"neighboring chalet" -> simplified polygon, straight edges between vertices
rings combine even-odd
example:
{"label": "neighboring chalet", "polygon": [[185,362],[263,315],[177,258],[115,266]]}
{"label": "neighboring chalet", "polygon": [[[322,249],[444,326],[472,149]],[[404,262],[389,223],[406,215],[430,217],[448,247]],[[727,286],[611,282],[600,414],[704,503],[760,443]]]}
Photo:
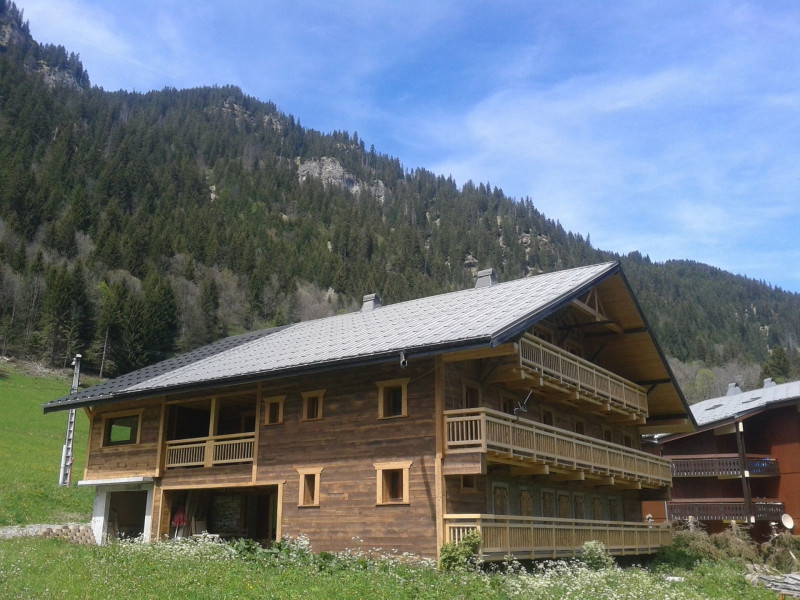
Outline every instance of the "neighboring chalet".
{"label": "neighboring chalet", "polygon": [[[726,396],[703,401],[690,407],[699,429],[696,433],[665,436],[660,441],[661,453],[672,460],[673,490],[671,501],[667,505],[667,515],[670,520],[694,518],[708,525],[710,533],[721,531],[732,521],[751,524],[755,539],[764,539],[770,534],[770,522],[781,523],[783,514],[800,517],[800,380],[778,385],[768,378],[762,388],[744,392],[735,384],[730,385]],[[791,525],[791,520],[785,518],[783,522]]]}
{"label": "neighboring chalet", "polygon": [[619,266],[614,261],[497,284],[493,270],[480,271],[475,288],[384,306],[376,295],[365,296],[361,311],[232,337],[44,405],[45,413],[83,407],[91,423],[86,470],[79,485],[96,486],[93,526],[97,540],[119,531],[155,539],[176,535],[175,523],[189,522],[178,534],[205,531],[225,537],[248,537],[267,543],[283,536],[308,535],[315,551],[339,551],[359,544],[436,558],[442,544],[479,529],[485,559],[569,556],[587,540],[600,539],[615,554],[648,553],[671,541],[668,526],[643,522],[642,500],[666,500],[671,484],[669,461],[640,450],[640,434],[694,430],[685,402]]}

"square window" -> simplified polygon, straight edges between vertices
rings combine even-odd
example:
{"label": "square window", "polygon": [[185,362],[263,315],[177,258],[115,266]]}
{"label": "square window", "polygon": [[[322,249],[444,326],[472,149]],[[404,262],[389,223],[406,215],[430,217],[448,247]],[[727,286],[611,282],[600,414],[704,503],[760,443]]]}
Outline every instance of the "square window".
{"label": "square window", "polygon": [[378,388],[378,415],[380,419],[384,419],[407,416],[407,385],[409,378],[394,380],[376,382]]}
{"label": "square window", "polygon": [[477,487],[475,475],[461,475],[461,492],[475,492],[477,489]]}
{"label": "square window", "polygon": [[405,462],[381,463],[374,464],[377,474],[377,496],[376,501],[378,505],[395,504],[409,504],[409,474],[411,461]]}
{"label": "square window", "polygon": [[111,416],[105,419],[104,427],[103,446],[113,446],[135,444],[139,443],[139,429],[141,413],[114,416]]}
{"label": "square window", "polygon": [[323,411],[323,399],[325,390],[319,390],[315,391],[302,393],[303,401],[302,421],[318,420],[322,419]]}
{"label": "square window", "polygon": [[283,408],[285,396],[278,397],[265,398],[264,423],[266,425],[275,425],[283,423]]}

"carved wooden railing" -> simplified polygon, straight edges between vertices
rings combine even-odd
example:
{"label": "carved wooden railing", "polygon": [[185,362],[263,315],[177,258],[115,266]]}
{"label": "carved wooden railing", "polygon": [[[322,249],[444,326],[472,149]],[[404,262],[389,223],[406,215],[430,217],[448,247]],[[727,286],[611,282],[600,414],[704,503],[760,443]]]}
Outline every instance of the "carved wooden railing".
{"label": "carved wooden railing", "polygon": [[521,367],[538,373],[552,382],[558,383],[563,388],[576,391],[579,395],[601,404],[607,404],[612,408],[646,417],[648,413],[647,394],[645,388],[579,357],[559,347],[531,335],[525,335],[519,342]]}
{"label": "carved wooden railing", "polygon": [[[665,456],[672,461],[672,477],[741,477],[741,466],[738,454],[717,454],[715,455]],[[748,455],[746,457],[746,468],[750,476],[754,477],[765,476],[780,476],[780,469],[778,460],[764,455]]]}
{"label": "carved wooden railing", "polygon": [[483,558],[490,560],[513,556],[517,558],[541,559],[576,555],[585,541],[600,540],[611,553],[615,555],[653,553],[661,547],[671,544],[671,530],[668,524],[599,521],[537,517],[511,516],[480,514],[450,514],[444,516],[448,542],[459,542],[468,532],[480,531],[482,542],[480,553]]}
{"label": "carved wooden railing", "polygon": [[223,435],[209,437],[166,441],[166,468],[203,466],[208,467],[225,464],[252,462],[254,454],[255,436],[253,432],[239,434]]}
{"label": "carved wooden railing", "polygon": [[[668,519],[673,520],[685,520],[692,517],[701,521],[747,521],[746,509],[744,499],[738,498],[711,498],[707,499],[677,500],[667,503]],[[759,498],[751,501],[752,516],[758,521],[778,521],[785,512],[785,505],[777,499],[763,499]]]}
{"label": "carved wooden railing", "polygon": [[538,423],[486,408],[445,411],[446,441],[446,454],[477,452],[490,452],[522,463],[531,462],[579,471],[616,476],[627,479],[640,481],[659,486],[671,485],[670,462],[666,459],[620,445]]}

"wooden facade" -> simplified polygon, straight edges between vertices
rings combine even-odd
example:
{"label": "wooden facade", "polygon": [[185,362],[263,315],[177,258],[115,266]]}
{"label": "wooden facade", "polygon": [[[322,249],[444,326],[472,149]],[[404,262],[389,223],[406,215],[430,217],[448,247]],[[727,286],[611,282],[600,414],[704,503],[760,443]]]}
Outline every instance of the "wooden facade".
{"label": "wooden facade", "polygon": [[797,398],[791,402],[754,411],[750,414],[710,426],[696,433],[666,438],[661,444],[663,456],[671,460],[674,482],[672,497],[667,505],[668,517],[672,519],[686,519],[690,516],[706,523],[712,532],[722,531],[732,521],[751,524],[756,538],[766,538],[770,533],[770,522],[780,522],[782,515],[800,516],[800,417]]}
{"label": "wooden facade", "polygon": [[307,535],[315,551],[337,551],[358,547],[436,557],[443,543],[459,541],[470,529],[481,532],[485,559],[558,557],[573,554],[585,540],[600,539],[615,554],[649,553],[671,540],[667,527],[644,520],[642,502],[668,499],[672,478],[668,461],[639,449],[642,431],[690,428],[686,407],[623,279],[618,274],[544,315],[532,318],[528,326],[507,343],[443,351],[373,364],[344,364],[321,371],[266,377],[234,386],[215,381],[191,390],[86,407],[92,425],[83,485],[95,485],[110,498],[96,500],[95,512],[106,510],[97,539],[114,530],[114,506],[123,513],[126,491],[147,491],[149,501],[143,534],[151,540],[206,531],[224,537],[249,537],[267,544],[283,536]]}

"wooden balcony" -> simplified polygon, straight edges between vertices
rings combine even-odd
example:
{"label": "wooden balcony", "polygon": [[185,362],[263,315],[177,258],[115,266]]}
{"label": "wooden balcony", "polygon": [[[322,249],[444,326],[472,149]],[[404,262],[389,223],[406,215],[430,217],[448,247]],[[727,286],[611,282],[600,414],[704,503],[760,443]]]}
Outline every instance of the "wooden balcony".
{"label": "wooden balcony", "polygon": [[506,365],[495,374],[493,381],[511,386],[531,387],[532,383],[561,396],[561,400],[568,404],[587,405],[599,414],[615,413],[643,425],[648,415],[647,394],[645,388],[537,337],[527,334],[519,342],[519,362],[515,365]]}
{"label": "wooden balcony", "polygon": [[[685,520],[692,517],[701,521],[737,521],[744,522],[748,521],[746,514],[744,499],[740,498],[710,498],[706,499],[675,500],[668,502],[667,507],[669,520]],[[760,498],[751,500],[752,516],[758,521],[778,521],[785,512],[785,505],[777,499],[764,499]]]}
{"label": "wooden balcony", "polygon": [[445,411],[446,441],[446,454],[486,453],[489,460],[525,466],[544,474],[550,471],[579,473],[581,479],[601,478],[605,484],[628,483],[635,487],[657,488],[671,485],[670,461],[638,450],[560,429],[486,408]]}
{"label": "wooden balcony", "polygon": [[579,552],[584,542],[594,540],[602,541],[611,554],[624,555],[653,553],[663,546],[671,544],[671,530],[668,524],[599,521],[536,517],[471,514],[451,514],[444,516],[448,542],[458,542],[468,533],[476,530],[480,532],[482,540],[480,555],[485,560],[502,560],[507,556],[513,556],[518,559],[537,559],[573,556]]}
{"label": "wooden balcony", "polygon": [[245,463],[253,461],[255,438],[255,434],[251,432],[240,434],[224,435],[209,437],[166,441],[166,468],[189,467],[209,467],[226,464]]}
{"label": "wooden balcony", "polygon": [[[741,466],[738,454],[717,454],[713,455],[671,456],[663,457],[672,461],[672,477],[716,477],[721,479],[728,478],[737,478],[741,476]],[[780,469],[778,461],[768,456],[747,454],[746,459],[746,469],[749,477],[763,477],[780,476]]]}

